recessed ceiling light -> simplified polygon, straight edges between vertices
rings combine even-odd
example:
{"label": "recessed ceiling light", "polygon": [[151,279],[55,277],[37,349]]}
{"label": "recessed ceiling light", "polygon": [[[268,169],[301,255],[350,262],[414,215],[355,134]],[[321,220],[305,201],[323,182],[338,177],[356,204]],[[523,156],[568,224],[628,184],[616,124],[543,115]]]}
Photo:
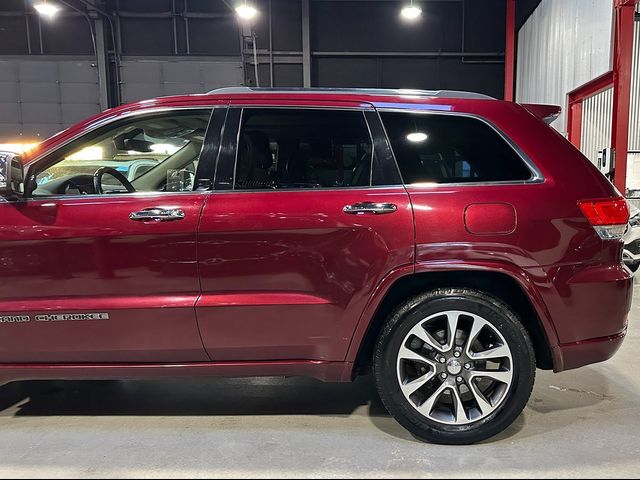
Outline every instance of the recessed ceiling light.
{"label": "recessed ceiling light", "polygon": [[420,143],[426,141],[428,137],[428,135],[422,132],[413,132],[415,133],[411,133],[406,136],[407,140],[414,143]]}
{"label": "recessed ceiling light", "polygon": [[404,19],[409,20],[415,20],[419,18],[422,14],[422,9],[419,7],[412,4],[404,7],[401,11],[401,15]]}
{"label": "recessed ceiling light", "polygon": [[245,20],[251,20],[255,18],[258,14],[258,10],[253,6],[245,3],[238,5],[235,9],[237,14],[240,19]]}
{"label": "recessed ceiling light", "polygon": [[51,18],[55,16],[59,12],[60,8],[58,5],[45,1],[37,1],[34,5],[34,9],[41,15]]}

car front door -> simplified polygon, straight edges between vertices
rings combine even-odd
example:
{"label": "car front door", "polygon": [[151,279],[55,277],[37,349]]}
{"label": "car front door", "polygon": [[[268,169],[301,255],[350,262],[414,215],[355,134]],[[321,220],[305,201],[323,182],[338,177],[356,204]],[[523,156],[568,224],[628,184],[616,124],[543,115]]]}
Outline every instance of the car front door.
{"label": "car front door", "polygon": [[322,360],[343,361],[354,331],[367,302],[382,279],[393,269],[413,263],[414,239],[412,211],[376,112],[364,105],[344,103],[335,107],[283,105],[278,108],[236,105],[229,109],[221,153],[216,175],[216,189],[205,206],[199,232],[199,262],[203,293],[197,305],[198,322],[206,349],[214,361]]}
{"label": "car front door", "polygon": [[[187,362],[208,360],[197,329],[194,307],[200,290],[197,272],[197,226],[208,192],[205,178],[214,168],[216,138],[224,120],[226,108],[143,112],[96,128],[39,159],[29,167],[26,199],[0,203],[0,363]],[[147,167],[140,173],[131,173],[142,161]]]}

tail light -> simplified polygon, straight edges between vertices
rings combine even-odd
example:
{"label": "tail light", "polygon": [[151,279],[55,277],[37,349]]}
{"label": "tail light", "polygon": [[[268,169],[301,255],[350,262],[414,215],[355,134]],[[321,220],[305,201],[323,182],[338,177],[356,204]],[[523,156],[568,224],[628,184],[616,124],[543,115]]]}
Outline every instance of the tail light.
{"label": "tail light", "polygon": [[627,203],[625,199],[621,197],[614,198],[583,200],[578,202],[580,209],[602,239],[621,239],[626,232],[629,220],[629,211]]}

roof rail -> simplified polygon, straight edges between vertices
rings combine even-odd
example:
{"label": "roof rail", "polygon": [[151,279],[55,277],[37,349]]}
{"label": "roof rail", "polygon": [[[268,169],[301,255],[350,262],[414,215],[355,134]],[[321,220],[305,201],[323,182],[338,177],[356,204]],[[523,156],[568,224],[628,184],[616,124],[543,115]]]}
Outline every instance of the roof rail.
{"label": "roof rail", "polygon": [[241,86],[237,87],[225,87],[212,90],[207,94],[236,94],[259,93],[290,93],[313,94],[353,94],[379,96],[412,96],[442,98],[475,99],[495,100],[495,98],[484,94],[471,92],[448,90],[430,90],[408,89],[386,89],[364,88],[259,88]]}

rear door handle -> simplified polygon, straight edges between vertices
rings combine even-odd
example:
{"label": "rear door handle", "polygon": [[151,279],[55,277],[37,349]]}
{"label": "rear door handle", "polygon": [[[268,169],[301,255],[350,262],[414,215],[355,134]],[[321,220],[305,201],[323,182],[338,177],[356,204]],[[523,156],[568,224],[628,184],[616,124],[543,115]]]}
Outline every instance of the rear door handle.
{"label": "rear door handle", "polygon": [[397,211],[397,205],[389,203],[361,202],[350,205],[348,205],[343,208],[343,212],[347,214],[357,215],[370,214],[376,215],[393,213]]}
{"label": "rear door handle", "polygon": [[136,212],[132,212],[129,218],[134,221],[149,222],[164,222],[181,220],[185,218],[185,213],[182,209],[170,207],[150,207]]}

